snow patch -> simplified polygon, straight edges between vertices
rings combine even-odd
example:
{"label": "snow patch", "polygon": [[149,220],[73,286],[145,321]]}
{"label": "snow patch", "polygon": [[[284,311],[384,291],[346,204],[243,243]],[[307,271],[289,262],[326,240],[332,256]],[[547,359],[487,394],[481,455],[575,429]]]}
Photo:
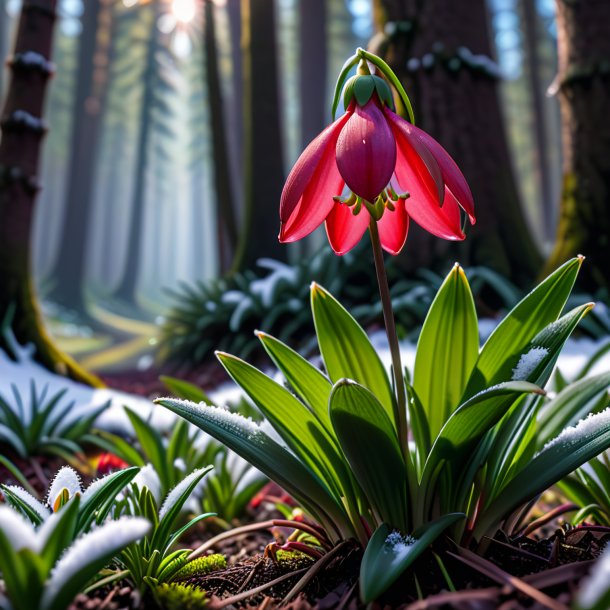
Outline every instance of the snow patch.
{"label": "snow patch", "polygon": [[549,349],[542,347],[534,347],[522,355],[519,360],[516,367],[512,370],[512,380],[515,381],[527,380],[537,367],[549,353]]}
{"label": "snow patch", "polygon": [[574,426],[566,428],[556,437],[548,442],[540,453],[558,444],[565,445],[570,445],[577,441],[583,437],[591,435],[601,429],[610,427],[610,407],[599,413],[590,414],[585,418],[581,420]]}
{"label": "snow patch", "polygon": [[597,607],[603,596],[607,594],[610,589],[610,546],[606,546],[605,550],[593,567],[589,577],[584,580],[581,585],[578,597],[578,606],[585,610]]}

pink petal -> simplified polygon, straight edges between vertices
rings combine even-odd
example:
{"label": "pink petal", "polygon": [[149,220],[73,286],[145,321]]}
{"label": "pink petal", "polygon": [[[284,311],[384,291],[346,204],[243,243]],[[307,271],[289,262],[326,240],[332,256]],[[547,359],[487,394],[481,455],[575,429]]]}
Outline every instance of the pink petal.
{"label": "pink petal", "polygon": [[343,187],[343,181],[339,173],[335,159],[335,147],[339,133],[351,115],[347,113],[328,127],[308,145],[293,167],[287,179],[282,192],[280,204],[280,214],[281,226],[279,238],[281,242],[291,242],[301,239],[317,228],[324,220],[334,205],[333,196],[340,194]]}
{"label": "pink petal", "polygon": [[406,211],[405,201],[401,199],[394,203],[395,207],[394,212],[386,209],[381,219],[377,224],[381,242],[383,248],[392,255],[396,255],[401,251],[405,244],[407,236],[409,224],[409,217]]}
{"label": "pink petal", "polygon": [[392,175],[396,161],[396,146],[392,132],[383,113],[375,101],[372,99],[363,107],[356,105],[355,110],[341,131],[336,146],[336,156],[338,169],[350,189],[357,195],[372,203],[387,185]]}
{"label": "pink petal", "polygon": [[465,238],[461,228],[461,223],[459,207],[455,199],[449,190],[445,188],[442,208],[438,197],[437,184],[426,164],[412,145],[413,138],[409,138],[402,127],[390,118],[394,133],[396,137],[397,151],[396,176],[401,188],[409,192],[410,196],[405,203],[407,212],[410,217],[427,231],[441,238],[452,240],[460,240]]}
{"label": "pink petal", "polygon": [[[415,136],[412,125],[394,113],[385,106],[384,110],[395,136],[398,150],[398,157],[396,167],[396,176],[401,187],[407,191],[412,192],[412,182],[417,181],[421,183],[429,193],[433,197],[442,205],[444,196],[444,182],[442,172],[436,159],[430,150]],[[401,151],[404,156],[401,163]]]}
{"label": "pink petal", "polygon": [[474,213],[474,203],[472,194],[467,182],[456,163],[443,147],[437,141],[424,131],[414,126],[410,126],[415,137],[419,139],[433,154],[440,167],[445,184],[453,194],[462,208],[468,214],[471,224],[475,224],[476,220]]}
{"label": "pink petal", "polygon": [[326,230],[331,247],[337,255],[342,255],[346,253],[354,247],[359,242],[367,228],[370,220],[370,216],[367,210],[363,207],[358,215],[354,216],[352,212],[354,208],[344,204],[336,203],[326,219]]}
{"label": "pink petal", "polygon": [[450,190],[446,188],[443,206],[440,209],[437,204],[428,201],[418,202],[410,198],[406,200],[406,206],[407,212],[412,219],[423,228],[430,233],[438,237],[449,240],[463,240],[465,236],[461,228],[460,206]]}

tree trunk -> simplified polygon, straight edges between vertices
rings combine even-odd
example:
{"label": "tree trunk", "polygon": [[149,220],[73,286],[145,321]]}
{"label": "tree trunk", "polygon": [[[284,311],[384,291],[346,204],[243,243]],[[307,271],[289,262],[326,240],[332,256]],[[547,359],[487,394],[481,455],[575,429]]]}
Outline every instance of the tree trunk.
{"label": "tree trunk", "polygon": [[538,271],[541,259],[527,226],[521,209],[504,128],[498,92],[498,80],[491,60],[492,48],[485,0],[472,0],[468,3],[451,0],[376,0],[375,11],[378,33],[372,41],[376,50],[382,52],[405,85],[412,99],[418,124],[442,143],[461,168],[472,189],[476,206],[477,224],[468,233],[466,240],[457,246],[434,238],[413,226],[406,251],[410,268],[438,264],[450,257],[468,264],[482,264],[490,266],[522,284],[530,281]]}
{"label": "tree trunk", "polygon": [[160,9],[159,0],[154,0],[154,15],[151,22],[150,39],[147,49],[143,79],[144,89],[142,98],[138,140],[135,165],[136,170],[133,199],[130,214],[126,253],[123,274],[116,290],[115,295],[130,304],[135,304],[136,300],[137,284],[142,254],[142,222],[144,215],[147,169],[149,164],[150,148],[149,144],[153,119],[155,88],[157,84],[156,69],[156,54],[158,50],[160,32],[157,26],[157,20]]}
{"label": "tree trunk", "polygon": [[[302,150],[321,132],[327,123],[327,113],[325,85],[327,81],[327,55],[326,14],[325,0],[300,0],[299,9],[299,36],[300,44],[299,85],[301,146]],[[319,90],[322,83],[322,91]]]}
{"label": "tree trunk", "polygon": [[562,133],[564,158],[563,177],[563,190],[560,209],[560,217],[555,248],[546,265],[547,269],[553,269],[570,257],[580,253],[587,257],[580,279],[584,287],[593,292],[601,288],[610,289],[610,266],[608,262],[610,227],[610,129],[607,112],[610,105],[610,74],[607,67],[610,56],[610,16],[607,0],[557,0],[557,15],[559,70],[557,80],[562,118]]}
{"label": "tree trunk", "polygon": [[527,60],[527,73],[531,98],[533,123],[532,127],[536,149],[535,154],[539,186],[540,206],[542,217],[542,234],[547,242],[552,241],[555,231],[555,207],[552,196],[551,175],[548,152],[548,138],[544,97],[544,87],[540,72],[542,60],[539,50],[540,36],[539,29],[539,17],[537,13],[535,3],[530,0],[522,0],[521,4],[522,8],[524,28],[524,38]]}
{"label": "tree trunk", "polygon": [[267,0],[242,0],[244,55],[244,88],[245,176],[245,211],[240,236],[240,244],[233,269],[253,267],[259,257],[285,258],[285,249],[280,247],[277,236],[279,229],[278,218],[279,202],[284,180],[280,119],[274,2]]}
{"label": "tree trunk", "polygon": [[217,217],[220,261],[221,271],[227,271],[229,267],[237,246],[237,230],[234,210],[235,202],[235,189],[232,181],[230,168],[223,98],[219,72],[216,33],[214,11],[214,2],[210,0],[204,0],[204,45],[205,71],[210,113],[210,119],[212,135],[214,178],[217,206]]}
{"label": "tree trunk", "polygon": [[93,194],[99,147],[99,139],[107,89],[108,59],[113,15],[112,0],[89,0],[84,3],[83,26],[79,47],[76,96],[73,111],[74,120],[71,141],[67,198],[64,219],[62,224],[59,251],[52,276],[55,281],[51,297],[66,307],[82,312],[86,311],[83,294],[86,279],[87,249],[93,204]]}
{"label": "tree trunk", "polygon": [[7,43],[9,19],[6,9],[6,0],[0,0],[0,100],[2,100],[4,96],[5,74],[5,62],[7,51]]}
{"label": "tree trunk", "polygon": [[[18,341],[22,344],[32,343],[36,349],[36,357],[50,370],[96,385],[101,382],[85,372],[70,358],[58,350],[45,330],[34,291],[31,273],[31,233],[35,199],[39,186],[37,180],[41,143],[46,130],[42,114],[48,79],[52,71],[50,60],[56,5],[56,0],[26,0],[23,5],[17,36],[14,56],[10,61],[11,79],[1,121],[2,137],[0,145],[0,257],[0,321],[10,325]],[[0,347],[7,349],[5,336],[0,336]]]}

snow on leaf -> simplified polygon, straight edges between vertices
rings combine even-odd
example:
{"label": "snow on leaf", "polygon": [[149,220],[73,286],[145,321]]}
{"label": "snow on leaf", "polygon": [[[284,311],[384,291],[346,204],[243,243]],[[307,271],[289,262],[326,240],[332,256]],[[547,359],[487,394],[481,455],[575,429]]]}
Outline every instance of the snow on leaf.
{"label": "snow on leaf", "polygon": [[512,380],[516,381],[527,380],[529,376],[533,373],[536,368],[548,354],[549,350],[543,347],[533,347],[527,352],[521,355],[516,367],[512,370]]}
{"label": "snow on leaf", "polygon": [[26,504],[43,520],[49,516],[50,512],[49,508],[21,487],[13,485],[5,486],[10,492],[24,503]]}
{"label": "snow on leaf", "polygon": [[65,488],[68,492],[69,499],[75,495],[82,493],[82,490],[80,478],[77,472],[72,468],[68,466],[63,467],[57,472],[49,489],[47,497],[47,503],[54,511],[56,510],[55,505],[58,498]]}
{"label": "snow on leaf", "polygon": [[39,550],[39,541],[34,530],[33,525],[29,522],[19,513],[13,509],[6,506],[0,506],[0,529],[14,550],[18,551],[25,548],[31,549],[37,553]]}
{"label": "snow on leaf", "polygon": [[185,492],[186,489],[191,485],[193,481],[202,476],[202,474],[209,469],[203,468],[194,471],[180,482],[167,496],[159,512],[159,518],[162,519],[175,505],[180,499]]}

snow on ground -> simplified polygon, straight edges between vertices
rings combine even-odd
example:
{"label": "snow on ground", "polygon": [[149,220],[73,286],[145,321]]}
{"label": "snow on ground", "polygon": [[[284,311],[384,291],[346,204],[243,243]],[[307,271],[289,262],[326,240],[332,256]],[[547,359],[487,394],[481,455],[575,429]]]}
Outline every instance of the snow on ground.
{"label": "snow on ground", "polygon": [[[0,394],[11,403],[14,390],[24,397],[29,397],[32,380],[39,391],[48,385],[47,396],[51,396],[63,389],[68,389],[64,400],[74,400],[76,409],[86,412],[92,407],[100,406],[109,401],[111,405],[102,414],[96,423],[98,427],[123,434],[131,429],[123,409],[124,405],[131,407],[145,418],[150,417],[157,428],[161,430],[169,429],[174,421],[175,415],[168,410],[155,405],[147,399],[106,388],[102,389],[95,389],[51,373],[33,360],[31,348],[20,346],[13,339],[10,346],[16,360],[8,357],[6,353],[0,350]],[[586,363],[605,341],[595,341],[589,338],[578,338],[568,340],[559,359],[558,366],[566,379],[574,379]],[[237,403],[242,394],[240,389],[233,382],[227,382],[209,393],[211,399],[218,405],[223,406]],[[383,362],[389,371],[391,360],[386,337],[383,331],[377,331],[371,335],[371,339]],[[403,363],[412,373],[414,364],[416,344],[409,342],[402,342],[401,349]],[[590,373],[595,374],[610,370],[610,353],[599,360]],[[493,322],[482,321],[482,334],[485,339],[493,328]],[[270,368],[264,372],[279,379],[279,375],[275,369]]]}

